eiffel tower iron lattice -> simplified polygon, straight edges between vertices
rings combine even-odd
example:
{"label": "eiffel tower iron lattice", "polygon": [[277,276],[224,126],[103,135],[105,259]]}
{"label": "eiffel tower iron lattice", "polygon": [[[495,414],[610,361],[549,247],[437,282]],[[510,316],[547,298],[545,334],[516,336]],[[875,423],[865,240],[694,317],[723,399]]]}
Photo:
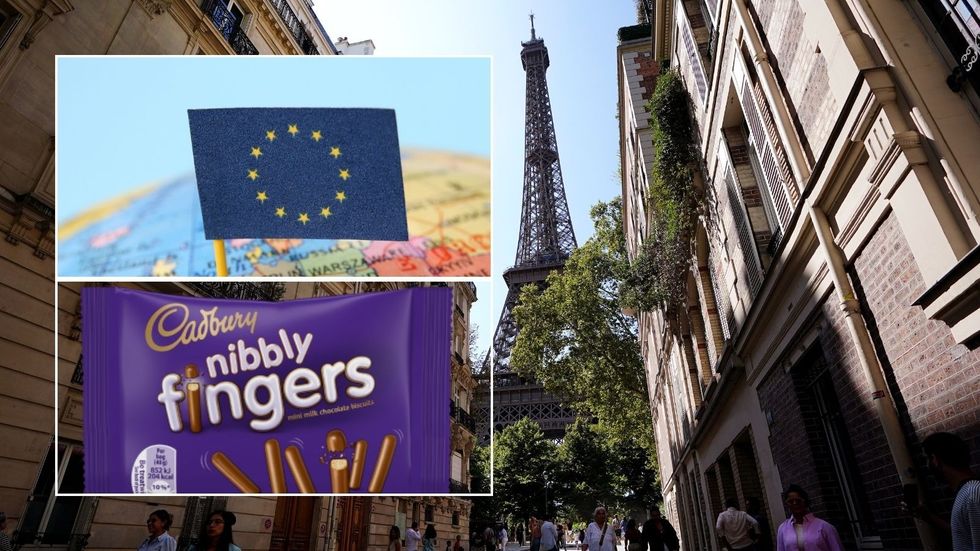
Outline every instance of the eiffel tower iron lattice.
{"label": "eiffel tower iron lattice", "polygon": [[[493,345],[494,359],[491,367],[489,355],[484,361],[483,375],[488,379],[492,368],[494,379],[494,429],[503,428],[528,416],[538,422],[549,437],[559,437],[574,419],[574,413],[563,406],[538,383],[523,379],[510,369],[510,356],[519,330],[512,314],[522,287],[533,283],[543,288],[548,274],[555,270],[561,270],[571,253],[577,246],[566,199],[546,78],[550,60],[544,41],[536,36],[533,15],[531,15],[531,40],[522,43],[521,59],[526,76],[525,159],[521,222],[515,265],[504,272],[508,293],[494,336]],[[490,422],[489,407],[477,407],[481,417],[478,421],[478,434],[489,434]],[[489,404],[489,385],[485,385],[479,400]]]}

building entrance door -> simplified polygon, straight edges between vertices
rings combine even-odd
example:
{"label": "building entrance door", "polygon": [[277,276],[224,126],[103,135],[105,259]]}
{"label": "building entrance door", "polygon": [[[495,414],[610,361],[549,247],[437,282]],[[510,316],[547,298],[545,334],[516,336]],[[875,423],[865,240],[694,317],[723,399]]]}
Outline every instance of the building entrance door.
{"label": "building entrance door", "polygon": [[277,502],[272,535],[270,543],[270,551],[311,551],[314,534],[313,528],[318,499],[314,497],[278,497]]}
{"label": "building entrance door", "polygon": [[337,532],[338,546],[338,551],[360,551],[367,548],[367,533],[371,508],[370,498],[354,497],[338,497],[339,523]]}

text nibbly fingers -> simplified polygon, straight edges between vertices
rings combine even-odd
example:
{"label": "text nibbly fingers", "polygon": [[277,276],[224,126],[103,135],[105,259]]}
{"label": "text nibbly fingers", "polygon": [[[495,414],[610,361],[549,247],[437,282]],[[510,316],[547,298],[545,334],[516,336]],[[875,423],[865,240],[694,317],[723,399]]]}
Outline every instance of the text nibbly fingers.
{"label": "text nibbly fingers", "polygon": [[445,491],[449,475],[449,420],[443,405],[449,393],[452,291],[438,287],[280,302],[228,300],[167,295],[110,287],[85,287],[82,294],[84,316],[83,351],[86,361],[84,435],[86,448],[85,491],[92,493],[364,493],[433,493]]}

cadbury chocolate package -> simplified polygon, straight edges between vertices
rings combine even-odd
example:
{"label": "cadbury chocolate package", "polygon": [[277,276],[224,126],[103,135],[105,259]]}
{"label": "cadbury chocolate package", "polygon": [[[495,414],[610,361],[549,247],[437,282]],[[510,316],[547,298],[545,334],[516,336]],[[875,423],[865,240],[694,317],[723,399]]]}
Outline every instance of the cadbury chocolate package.
{"label": "cadbury chocolate package", "polygon": [[449,391],[452,291],[447,288],[413,288],[400,291],[297,300],[277,303],[175,296],[108,287],[85,287],[82,293],[84,377],[85,492],[95,493],[230,493],[234,492],[317,493],[440,493],[449,490]]}

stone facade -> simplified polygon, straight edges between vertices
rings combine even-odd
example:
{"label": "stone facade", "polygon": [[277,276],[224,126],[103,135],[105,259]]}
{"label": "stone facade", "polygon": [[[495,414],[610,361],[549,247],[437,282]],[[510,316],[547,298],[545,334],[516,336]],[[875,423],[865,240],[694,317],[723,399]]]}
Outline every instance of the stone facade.
{"label": "stone facade", "polygon": [[787,517],[779,492],[792,482],[810,491],[813,512],[835,524],[848,548],[936,549],[936,535],[899,510],[905,485],[916,488],[935,511],[949,513],[949,490],[927,475],[919,442],[939,430],[957,432],[971,444],[975,467],[980,461],[980,297],[968,290],[980,279],[979,224],[980,161],[968,149],[980,139],[980,101],[973,76],[948,44],[949,27],[937,28],[932,2],[897,4],[872,0],[846,3],[827,1],[719,0],[715,2],[652,2],[652,36],[620,44],[620,105],[624,229],[630,254],[638,254],[651,213],[644,211],[652,160],[637,153],[651,140],[635,104],[650,89],[625,60],[635,47],[679,73],[689,93],[701,157],[694,182],[704,184],[705,206],[693,235],[687,311],[638,313],[667,516],[678,525],[685,549],[721,549],[713,524],[726,498],[760,498],[773,528]]}

